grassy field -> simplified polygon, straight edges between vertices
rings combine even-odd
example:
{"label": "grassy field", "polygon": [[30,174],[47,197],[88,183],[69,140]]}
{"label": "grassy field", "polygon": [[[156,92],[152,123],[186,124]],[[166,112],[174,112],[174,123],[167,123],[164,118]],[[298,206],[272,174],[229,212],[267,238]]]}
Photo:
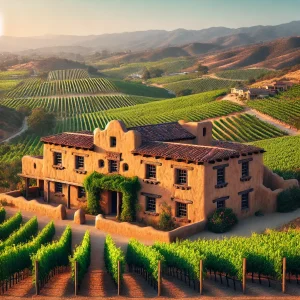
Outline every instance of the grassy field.
{"label": "grassy field", "polygon": [[82,79],[86,79],[90,77],[87,71],[88,70],[78,69],[69,69],[65,70],[62,70],[50,71],[48,75],[48,79],[49,81],[54,80],[67,80]]}
{"label": "grassy field", "polygon": [[33,109],[38,107],[42,107],[46,109],[46,111],[54,113],[59,117],[63,118],[64,117],[74,116],[80,114],[94,112],[116,108],[136,105],[145,103],[158,100],[157,99],[148,97],[117,94],[115,95],[84,96],[70,97],[36,98],[32,98],[4,99],[1,103],[5,106],[16,109],[22,106],[28,106]]}
{"label": "grassy field", "polygon": [[0,80],[7,80],[11,79],[24,78],[29,76],[30,75],[30,71],[26,70],[13,70],[9,71],[0,71]]}
{"label": "grassy field", "polygon": [[8,91],[12,90],[13,89],[19,84],[21,83],[21,80],[0,80],[0,92],[3,91],[7,92]]}
{"label": "grassy field", "polygon": [[175,97],[166,90],[162,88],[153,87],[144,85],[140,83],[126,81],[116,80],[111,80],[111,81],[121,93],[132,95],[133,95],[158,98],[168,98]]}
{"label": "grassy field", "polygon": [[196,73],[193,73],[189,74],[184,74],[168,76],[158,77],[147,80],[147,83],[167,84],[176,82],[181,81],[187,80],[194,79],[198,77],[198,74]]}
{"label": "grassy field", "polygon": [[274,118],[286,123],[298,127],[300,130],[300,123],[299,125],[300,115],[300,100],[288,100],[272,98],[267,99],[247,101],[247,105],[265,114],[269,115]]}
{"label": "grassy field", "polygon": [[300,181],[300,153],[299,149],[300,141],[300,136],[289,136],[287,137],[282,137],[273,139],[263,140],[251,143],[252,144],[263,148],[267,151],[264,155],[264,161],[267,166],[275,172],[281,176],[287,179],[292,178],[296,178]]}
{"label": "grassy field", "polygon": [[104,78],[89,78],[87,79],[64,80],[54,81],[43,81],[40,79],[32,79],[26,80],[23,84],[19,86],[15,89],[7,93],[7,97],[13,98],[34,97],[44,97],[60,95],[73,94],[85,94],[108,93],[117,92],[116,87],[108,80]]}
{"label": "grassy field", "polygon": [[186,80],[168,84],[165,87],[170,90],[176,93],[177,93],[183,90],[190,89],[192,93],[197,94],[195,93],[200,93],[213,90],[228,88],[234,87],[237,83],[237,82],[230,80],[221,80],[213,78],[202,78],[204,79],[199,78],[199,79]]}
{"label": "grassy field", "polygon": [[218,72],[216,74],[218,77],[223,78],[237,80],[248,80],[252,78],[254,78],[255,79],[267,74],[268,73],[270,73],[270,70],[266,69],[238,69],[234,70],[229,70]]}
{"label": "grassy field", "polygon": [[241,115],[222,118],[213,122],[213,138],[220,140],[224,140],[242,142],[248,142],[265,139],[283,136],[287,134],[278,129],[274,126],[264,122],[260,120],[254,116],[247,114],[241,114]]}
{"label": "grassy field", "polygon": [[[133,73],[142,73],[144,68],[157,68],[161,69],[166,73],[170,73],[179,72],[186,68],[193,66],[197,60],[194,58],[180,57],[178,58],[168,58],[154,62],[145,62],[133,63],[123,64],[119,67],[112,68],[106,69],[102,69],[101,72],[102,73],[109,77],[123,79],[127,77]],[[100,64],[95,64],[98,66]]]}

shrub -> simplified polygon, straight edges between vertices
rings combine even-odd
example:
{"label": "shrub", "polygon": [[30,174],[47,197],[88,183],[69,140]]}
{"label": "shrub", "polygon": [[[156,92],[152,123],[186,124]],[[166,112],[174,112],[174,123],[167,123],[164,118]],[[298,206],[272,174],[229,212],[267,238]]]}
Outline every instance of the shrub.
{"label": "shrub", "polygon": [[174,229],[174,223],[172,219],[171,211],[171,207],[169,206],[164,202],[161,206],[161,212],[159,216],[159,229],[168,231]]}
{"label": "shrub", "polygon": [[233,211],[229,208],[218,208],[220,209],[216,209],[214,213],[208,218],[208,230],[209,230],[216,233],[223,233],[229,231],[238,221],[237,217]]}
{"label": "shrub", "polygon": [[4,222],[6,216],[6,212],[5,209],[0,207],[0,225],[3,221]]}
{"label": "shrub", "polygon": [[290,212],[296,210],[299,206],[300,208],[300,188],[298,187],[292,187],[279,193],[279,194],[277,198],[277,211],[280,212]]}

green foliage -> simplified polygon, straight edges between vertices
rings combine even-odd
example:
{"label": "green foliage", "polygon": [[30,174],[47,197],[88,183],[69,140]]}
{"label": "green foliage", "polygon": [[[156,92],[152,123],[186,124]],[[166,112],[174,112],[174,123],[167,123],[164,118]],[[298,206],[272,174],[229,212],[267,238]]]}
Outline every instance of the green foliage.
{"label": "green foliage", "polygon": [[208,67],[201,64],[200,63],[197,67],[198,75],[203,75],[207,74],[209,69],[208,68]]}
{"label": "green foliage", "polygon": [[54,113],[57,117],[64,118],[72,116],[78,116],[80,114],[96,112],[122,107],[126,107],[149,102],[156,100],[156,99],[139,96],[132,96],[120,94],[114,95],[81,96],[67,97],[44,98],[22,99],[6,99],[1,102],[7,107],[16,109],[24,115],[26,116],[30,115],[32,109],[39,108],[44,108],[47,112]]}
{"label": "green foliage", "polygon": [[9,71],[1,71],[0,74],[0,80],[10,79],[21,78],[28,76],[30,73],[30,71],[26,70],[13,70]]}
{"label": "green foliage", "polygon": [[158,242],[154,244],[153,248],[161,253],[164,257],[166,266],[171,267],[177,268],[181,270],[185,270],[189,275],[192,280],[200,280],[200,260],[203,260],[204,265],[203,266],[203,276],[205,273],[205,263],[206,257],[202,254],[197,251],[179,243],[158,243]]}
{"label": "green foliage", "polygon": [[161,211],[159,215],[159,228],[162,230],[170,231],[170,230],[174,229],[175,225],[173,221],[171,211],[171,207],[169,206],[164,202],[161,206]]}
{"label": "green foliage", "polygon": [[264,154],[264,164],[268,167],[274,172],[278,174],[286,179],[296,178],[300,181],[300,153],[299,148],[300,140],[300,136],[287,136],[289,137],[284,137],[272,139],[264,140],[252,143],[251,144],[256,146],[261,147],[267,151]]}
{"label": "green foliage", "polygon": [[164,72],[162,69],[152,67],[152,68],[149,69],[150,77],[150,78],[154,78],[161,77]]}
{"label": "green foliage", "polygon": [[146,269],[153,277],[153,278],[157,280],[158,278],[158,262],[161,261],[162,267],[165,263],[165,260],[163,256],[159,251],[154,248],[146,246],[134,239],[130,239],[127,249],[126,257],[126,261],[128,265],[132,265]]}
{"label": "green foliage", "polygon": [[127,81],[113,80],[112,81],[119,91],[125,94],[136,95],[149,97],[162,98],[171,98],[175,96],[171,95],[166,89],[150,86],[144,85],[140,83],[131,82]]}
{"label": "green foliage", "polygon": [[91,246],[90,235],[89,231],[86,231],[81,244],[76,248],[74,252],[73,257],[70,256],[69,259],[71,265],[72,271],[72,278],[74,282],[75,280],[75,261],[79,262],[78,263],[78,279],[79,283],[83,280],[84,276],[87,272],[90,265],[91,255]]}
{"label": "green foliage", "polygon": [[179,97],[190,95],[192,94],[192,90],[190,89],[182,89],[184,90],[179,90],[181,91],[176,92],[176,96]]}
{"label": "green foliage", "polygon": [[149,79],[147,82],[148,83],[166,84],[171,83],[193,79],[197,78],[199,74],[195,73],[189,73],[187,74],[183,74],[166,76],[154,78]]}
{"label": "green foliage", "polygon": [[116,284],[117,282],[118,284],[118,261],[120,261],[120,273],[121,281],[123,278],[123,274],[125,270],[125,256],[122,250],[116,246],[111,236],[110,235],[106,235],[106,237],[104,247],[104,259],[106,268],[108,272],[112,277]]}
{"label": "green foliage", "polygon": [[117,91],[114,85],[108,80],[104,78],[94,78],[82,79],[66,80],[48,81],[44,81],[40,79],[34,79],[32,78],[27,80],[21,85],[12,90],[5,95],[9,98],[17,98],[38,97],[51,96],[73,94],[87,94],[108,93]]}
{"label": "green foliage", "polygon": [[88,79],[89,77],[87,70],[79,69],[67,69],[65,70],[60,70],[50,71],[48,75],[48,79],[49,81],[56,80],[65,80],[84,79]]}
{"label": "green foliage", "polygon": [[142,77],[145,81],[146,80],[150,79],[151,77],[149,70],[146,68],[143,70]]}
{"label": "green foliage", "polygon": [[71,227],[67,226],[65,230],[61,236],[60,240],[47,245],[42,245],[40,249],[31,257],[33,267],[35,261],[39,261],[39,279],[42,280],[46,278],[49,274],[51,270],[58,266],[67,266],[69,263],[69,255],[71,255],[72,247],[72,234]]}
{"label": "green foliage", "polygon": [[242,114],[236,116],[228,117],[213,121],[213,137],[218,140],[224,140],[240,142],[250,142],[252,141],[270,138],[287,135],[286,133],[280,130],[276,127],[257,118],[257,117],[247,114]]}
{"label": "green foliage", "polygon": [[229,231],[238,221],[237,217],[230,208],[220,208],[215,210],[215,211],[212,215],[208,217],[208,230],[209,230],[216,233],[223,233]]}
{"label": "green foliage", "polygon": [[17,87],[21,82],[21,80],[0,80],[0,91],[6,91],[6,92],[11,90]]}
{"label": "green foliage", "polygon": [[120,192],[122,193],[122,211],[120,216],[120,220],[130,222],[135,220],[136,214],[137,194],[140,189],[140,185],[139,181],[137,177],[129,178],[116,174],[110,175],[106,175],[95,172],[87,176],[84,181],[84,186],[87,192],[88,192],[87,209],[91,214],[98,214],[100,211],[98,195],[100,194],[102,190],[108,190]]}
{"label": "green foliage", "polygon": [[266,234],[253,234],[250,238],[240,237],[233,237],[228,239],[216,240],[198,240],[194,242],[186,240],[179,244],[186,246],[191,251],[198,251],[206,257],[205,265],[208,270],[225,273],[233,277],[240,279],[242,278],[242,259],[247,258],[247,272],[252,272],[278,279],[282,279],[282,258],[287,257],[287,273],[295,274],[298,272],[300,264],[299,256],[300,244],[300,233],[296,231],[291,230],[287,232],[268,231]]}
{"label": "green foliage", "polygon": [[255,80],[256,79],[269,73],[270,73],[270,70],[266,69],[238,69],[234,70],[227,70],[219,72],[216,73],[217,76],[221,78],[231,79],[236,80],[248,80],[252,78]]}
{"label": "green foliage", "polygon": [[4,241],[7,238],[16,230],[19,228],[22,222],[22,216],[20,212],[19,212],[14,215],[14,216],[10,218],[0,225],[0,240]]}
{"label": "green foliage", "polygon": [[[252,100],[247,102],[248,106],[281,121],[296,127],[296,128],[300,129],[300,123],[296,121],[300,119],[300,84],[296,94],[299,96],[295,96],[290,101],[288,96],[284,96],[288,93],[296,93],[292,90],[287,92],[280,95],[280,99],[274,97],[272,98],[260,100]],[[295,86],[294,90],[297,88]]]}
{"label": "green foliage", "polygon": [[277,211],[280,212],[288,212],[293,211],[300,207],[300,188],[298,187],[292,187],[279,193],[278,197],[277,198]]}
{"label": "green foliage", "polygon": [[4,241],[5,242],[0,243],[0,251],[1,251],[6,247],[23,243],[25,243],[30,239],[37,234],[38,230],[38,222],[36,217],[33,217],[27,222],[19,229],[9,236],[9,238]]}
{"label": "green foliage", "polygon": [[41,246],[43,244],[49,243],[52,239],[55,233],[54,223],[50,221],[43,229],[33,240],[25,244],[21,244],[16,246],[6,247],[0,254],[0,266],[1,264],[0,273],[0,281],[4,280],[8,280],[11,276],[17,272],[22,271],[27,268],[30,268],[32,264],[31,259],[31,255],[35,254]]}
{"label": "green foliage", "polygon": [[222,79],[218,79],[206,77],[204,78],[200,78],[188,80],[181,81],[168,84],[165,87],[170,90],[176,93],[176,94],[180,91],[186,89],[187,89],[191,90],[193,94],[205,92],[215,90],[227,88],[228,89],[235,86],[237,83],[237,81]]}
{"label": "green foliage", "polygon": [[0,224],[4,222],[6,216],[6,212],[4,208],[2,207],[0,207]]}
{"label": "green foliage", "polygon": [[[24,117],[22,114],[11,108],[10,108],[0,105],[0,121],[1,119],[0,126],[0,131],[3,130],[3,131],[12,132],[16,131],[20,127],[21,127]],[[0,138],[2,138],[2,134],[1,133]]]}
{"label": "green foliage", "polygon": [[32,112],[28,119],[28,125],[31,130],[37,133],[41,133],[50,129],[54,127],[55,123],[55,117],[52,113],[48,113],[42,108],[35,108]]}

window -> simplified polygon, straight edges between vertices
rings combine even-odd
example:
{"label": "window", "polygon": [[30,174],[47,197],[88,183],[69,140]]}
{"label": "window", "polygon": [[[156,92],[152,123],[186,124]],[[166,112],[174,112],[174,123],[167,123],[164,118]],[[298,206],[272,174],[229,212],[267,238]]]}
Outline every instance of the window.
{"label": "window", "polygon": [[36,169],[37,165],[36,167],[36,163],[34,163],[34,169]]}
{"label": "window", "polygon": [[129,169],[129,167],[127,163],[124,163],[123,166],[123,171],[128,171]]}
{"label": "window", "polygon": [[110,137],[110,147],[116,147],[116,137]]}
{"label": "window", "polygon": [[245,161],[247,162],[242,162],[242,178],[248,177],[249,175],[249,161]]}
{"label": "window", "polygon": [[118,161],[114,160],[109,160],[109,171],[110,173],[114,172],[118,172]]}
{"label": "window", "polygon": [[225,167],[221,168],[218,168],[217,171],[217,185],[221,185],[225,183]]}
{"label": "window", "polygon": [[78,187],[78,198],[85,198],[86,197],[86,193],[84,188],[82,187]]}
{"label": "window", "polygon": [[63,188],[62,183],[58,182],[55,182],[55,193],[62,193],[63,192]]}
{"label": "window", "polygon": [[249,207],[249,193],[247,192],[248,193],[243,193],[241,196],[241,208],[242,210],[250,208]]}
{"label": "window", "polygon": [[149,179],[156,179],[156,166],[151,164],[147,164],[146,167],[146,178]]}
{"label": "window", "polygon": [[225,208],[225,200],[218,200],[217,202],[216,200],[217,205],[217,209],[221,208]]}
{"label": "window", "polygon": [[181,169],[176,169],[176,184],[180,184],[183,185],[187,184],[187,170]]}
{"label": "window", "polygon": [[76,169],[84,169],[84,157],[82,156],[77,156],[75,157],[76,163]]}
{"label": "window", "polygon": [[206,131],[207,131],[205,126],[203,129],[203,136],[206,136]]}
{"label": "window", "polygon": [[104,160],[99,160],[98,163],[99,168],[103,168],[105,165]]}
{"label": "window", "polygon": [[58,152],[54,152],[54,165],[59,166],[63,165],[62,164],[62,153]]}
{"label": "window", "polygon": [[156,212],[156,198],[152,197],[146,196],[146,211],[152,212]]}
{"label": "window", "polygon": [[183,203],[177,202],[176,207],[177,205],[176,212],[176,216],[180,218],[186,218],[187,216],[187,204]]}

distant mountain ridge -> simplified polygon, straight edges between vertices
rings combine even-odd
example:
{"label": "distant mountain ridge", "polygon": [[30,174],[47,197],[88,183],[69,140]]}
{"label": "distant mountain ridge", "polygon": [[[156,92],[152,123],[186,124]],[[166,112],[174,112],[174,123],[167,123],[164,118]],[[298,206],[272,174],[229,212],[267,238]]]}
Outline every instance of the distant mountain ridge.
{"label": "distant mountain ridge", "polygon": [[74,53],[78,52],[79,47],[84,47],[86,51],[100,51],[105,49],[111,51],[144,51],[149,49],[153,49],[169,47],[175,47],[195,43],[211,43],[215,44],[219,47],[231,47],[267,41],[283,37],[287,37],[300,35],[300,21],[294,21],[289,23],[272,26],[260,26],[244,27],[235,29],[223,27],[214,27],[198,30],[177,29],[172,31],[158,30],[154,30],[130,32],[110,34],[84,36],[64,35],[52,35],[33,37],[10,37],[4,36],[0,37],[0,52],[18,52],[33,49],[52,47],[68,47],[68,51],[73,51],[71,47],[74,47]]}

